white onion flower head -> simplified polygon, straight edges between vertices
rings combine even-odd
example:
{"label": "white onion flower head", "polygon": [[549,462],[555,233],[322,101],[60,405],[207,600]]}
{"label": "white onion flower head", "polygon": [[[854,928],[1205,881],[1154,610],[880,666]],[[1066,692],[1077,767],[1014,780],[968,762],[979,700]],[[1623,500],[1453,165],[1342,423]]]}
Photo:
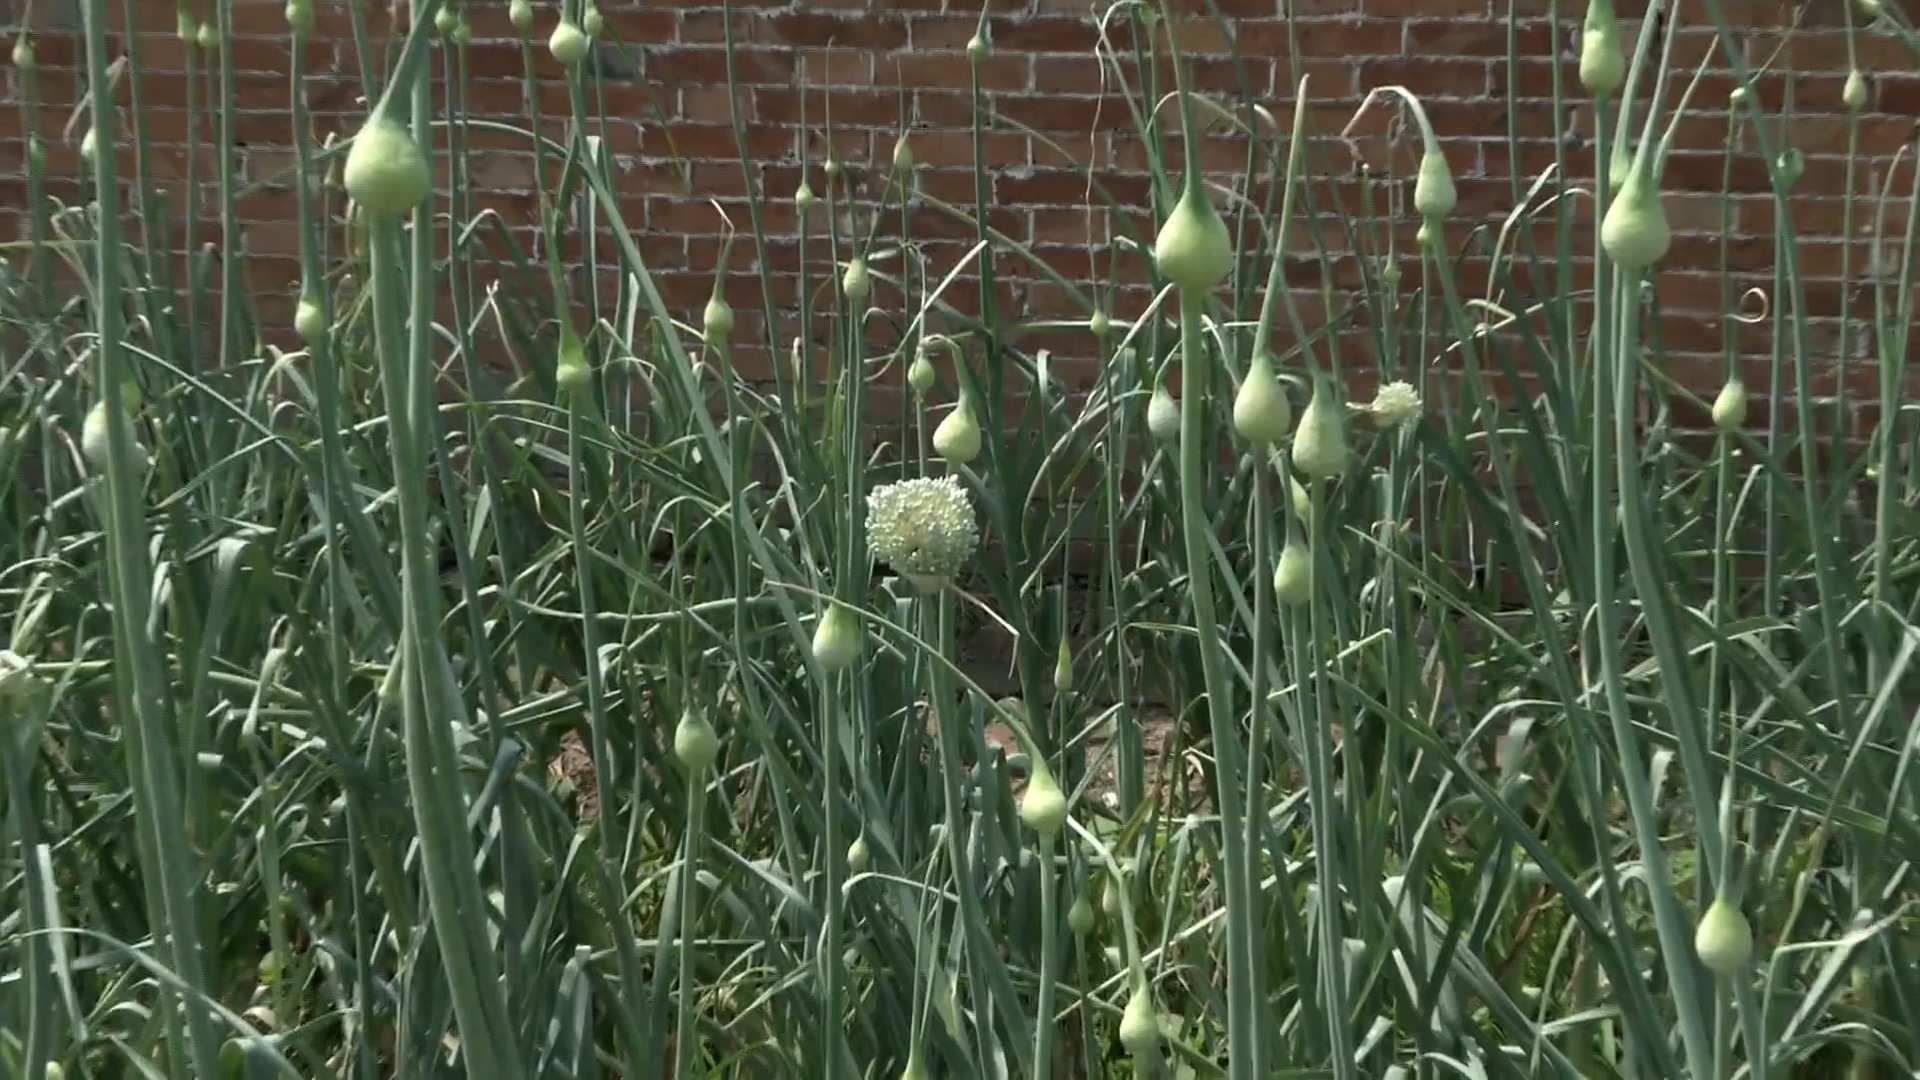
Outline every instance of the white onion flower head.
{"label": "white onion flower head", "polygon": [[0,713],[28,701],[42,685],[34,672],[32,661],[6,649],[0,649]]}
{"label": "white onion flower head", "polygon": [[1408,426],[1417,421],[1422,413],[1423,403],[1417,391],[1408,382],[1397,380],[1381,385],[1368,408],[1377,422],[1384,428]]}
{"label": "white onion flower head", "polygon": [[870,552],[875,559],[886,563],[923,586],[941,585],[951,579],[979,548],[979,534],[970,497],[954,475],[937,478],[915,478],[879,486],[870,494],[867,527]]}

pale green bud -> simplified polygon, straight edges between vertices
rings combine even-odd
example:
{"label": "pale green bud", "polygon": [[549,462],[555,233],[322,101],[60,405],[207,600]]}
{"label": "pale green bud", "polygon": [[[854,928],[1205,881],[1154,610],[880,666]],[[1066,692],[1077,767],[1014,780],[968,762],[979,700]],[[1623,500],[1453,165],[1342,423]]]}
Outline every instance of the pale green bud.
{"label": "pale green bud", "polygon": [[933,447],[940,456],[955,465],[967,465],[979,457],[983,444],[982,432],[974,413],[970,396],[963,393],[957,406],[937,427],[933,435]]}
{"label": "pale green bud", "polygon": [[1697,927],[1694,941],[1696,952],[1704,966],[1719,976],[1729,977],[1739,974],[1751,959],[1754,949],[1754,940],[1750,924],[1740,909],[1724,898],[1715,898]]}
{"label": "pale green bud", "polygon": [[688,708],[683,712],[674,734],[674,752],[677,760],[691,773],[700,774],[710,767],[717,757],[721,741],[702,709]]}
{"label": "pale green bud", "polygon": [[1022,820],[1046,843],[1056,838],[1066,819],[1068,811],[1067,799],[1048,769],[1036,760],[1033,774],[1023,795],[1019,809]]}

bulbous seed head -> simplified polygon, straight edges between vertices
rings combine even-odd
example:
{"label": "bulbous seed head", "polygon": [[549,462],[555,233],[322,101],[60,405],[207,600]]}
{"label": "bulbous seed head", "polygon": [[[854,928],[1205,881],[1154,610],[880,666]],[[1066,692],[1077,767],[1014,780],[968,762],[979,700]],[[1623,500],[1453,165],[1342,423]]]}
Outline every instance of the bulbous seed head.
{"label": "bulbous seed head", "polygon": [[[81,446],[83,458],[96,473],[106,475],[113,459],[110,426],[115,420],[104,396],[93,405],[83,422]],[[130,466],[135,476],[144,476],[150,464],[150,459],[145,447],[141,445],[135,432],[129,429],[125,433],[131,447]]]}
{"label": "bulbous seed head", "polygon": [[890,565],[897,571],[920,579],[947,580],[953,578],[979,548],[979,533],[970,497],[956,477],[949,475],[937,478],[915,478],[883,485],[869,495],[867,524],[869,552],[876,561]]}
{"label": "bulbous seed head", "polygon": [[323,310],[318,298],[310,290],[304,293],[297,306],[293,325],[301,338],[309,347],[316,347],[325,334],[327,328]]}
{"label": "bulbous seed head", "polygon": [[382,112],[371,116],[356,137],[347,157],[343,172],[343,181],[349,197],[369,214],[396,217],[411,211],[426,199],[431,190],[431,176],[426,156],[408,130]]}
{"label": "bulbous seed head", "polygon": [[720,744],[718,736],[702,709],[688,707],[682,714],[674,734],[674,752],[677,760],[693,774],[704,773],[716,760]]}
{"label": "bulbous seed head", "polygon": [[1740,974],[1752,957],[1754,944],[1751,926],[1739,908],[1723,897],[1718,897],[1710,904],[1697,927],[1694,941],[1696,952],[1704,966],[1719,976],[1729,977]]}
{"label": "bulbous seed head", "polygon": [[571,68],[579,64],[586,56],[589,46],[588,36],[580,26],[571,20],[562,18],[550,35],[548,43],[550,54],[564,67]]}
{"label": "bulbous seed head", "polygon": [[1309,602],[1312,594],[1312,557],[1310,549],[1298,540],[1290,540],[1285,546],[1277,563],[1273,585],[1276,598],[1286,606],[1299,606]]}
{"label": "bulbous seed head", "polygon": [[1284,440],[1292,424],[1291,406],[1267,356],[1257,356],[1249,366],[1248,374],[1235,397],[1232,413],[1235,429],[1244,438],[1258,445],[1275,445]]}
{"label": "bulbous seed head", "polygon": [[562,361],[556,365],[556,383],[565,394],[578,395],[587,393],[591,384],[591,372],[583,360]]}
{"label": "bulbous seed head", "polygon": [[870,293],[871,286],[869,273],[865,258],[855,255],[850,261],[842,277],[842,288],[850,303],[856,308],[863,307]]}
{"label": "bulbous seed head", "polygon": [[977,459],[982,450],[983,442],[981,427],[974,415],[970,396],[963,393],[958,405],[936,428],[932,440],[934,449],[941,457],[954,464],[966,465]]}
{"label": "bulbous seed head", "polygon": [[816,661],[825,671],[832,672],[844,669],[856,661],[861,654],[864,632],[858,619],[842,605],[835,603],[828,607],[817,624],[811,643],[811,650]]}
{"label": "bulbous seed head", "polygon": [[1077,937],[1084,937],[1093,930],[1095,923],[1095,915],[1092,905],[1084,892],[1076,896],[1069,908],[1067,919],[1070,930]]}
{"label": "bulbous seed head", "polygon": [[1715,427],[1721,431],[1730,433],[1740,430],[1746,422],[1748,402],[1748,394],[1743,381],[1736,375],[1726,382],[1717,395],[1711,407],[1711,417]]}
{"label": "bulbous seed head", "polygon": [[1789,146],[1777,157],[1776,168],[1783,190],[1791,191],[1796,186],[1804,171],[1804,155],[1797,147]]}
{"label": "bulbous seed head", "polygon": [[1579,64],[1579,76],[1582,84],[1595,98],[1608,98],[1616,92],[1624,80],[1625,62],[1618,40],[1617,31],[1611,29],[1604,31],[1589,29],[1583,32],[1583,41]]}
{"label": "bulbous seed head", "polygon": [[1609,207],[1601,229],[1602,246],[1617,265],[1630,271],[1644,271],[1665,255],[1671,244],[1671,234],[1658,191],[1644,166],[1636,166],[1629,173],[1618,195]]}
{"label": "bulbous seed head", "polygon": [[1408,382],[1396,380],[1381,385],[1368,409],[1377,424],[1382,428],[1405,427],[1417,422],[1423,410],[1422,398]]}
{"label": "bulbous seed head", "polygon": [[1160,1033],[1157,1014],[1153,1003],[1151,991],[1144,980],[1139,980],[1123,1012],[1118,1032],[1123,1047],[1136,1059],[1146,1059],[1157,1053]]}
{"label": "bulbous seed head", "polygon": [[1037,764],[1021,800],[1019,813],[1024,823],[1044,841],[1049,842],[1058,835],[1067,817],[1068,806],[1066,797],[1045,766]]}
{"label": "bulbous seed head", "polygon": [[924,398],[934,385],[937,379],[937,374],[927,354],[924,344],[916,352],[915,358],[909,367],[907,375],[909,385],[919,397]]}
{"label": "bulbous seed head", "polygon": [[1147,411],[1147,424],[1150,434],[1162,442],[1171,443],[1177,440],[1180,433],[1181,421],[1179,404],[1162,383],[1156,386],[1150,399]]}
{"label": "bulbous seed head", "polygon": [[44,686],[43,681],[34,673],[32,661],[8,649],[0,649],[0,712],[23,705],[34,697]]}
{"label": "bulbous seed head", "polygon": [[1154,250],[1155,265],[1163,276],[1184,291],[1207,292],[1219,285],[1232,269],[1233,257],[1232,241],[1224,222],[1203,192],[1188,188],[1159,229]]}
{"label": "bulbous seed head", "polygon": [[1345,471],[1349,458],[1342,407],[1328,388],[1328,379],[1316,377],[1313,395],[1294,436],[1292,456],[1294,467],[1310,479],[1329,479],[1339,476]]}
{"label": "bulbous seed head", "polygon": [[710,297],[703,312],[703,335],[709,345],[723,345],[730,337],[735,325],[734,311],[717,290]]}
{"label": "bulbous seed head", "polygon": [[1457,206],[1457,191],[1446,157],[1437,144],[1430,144],[1424,152],[1418,171],[1414,191],[1414,207],[1423,218],[1431,221],[1446,218]]}

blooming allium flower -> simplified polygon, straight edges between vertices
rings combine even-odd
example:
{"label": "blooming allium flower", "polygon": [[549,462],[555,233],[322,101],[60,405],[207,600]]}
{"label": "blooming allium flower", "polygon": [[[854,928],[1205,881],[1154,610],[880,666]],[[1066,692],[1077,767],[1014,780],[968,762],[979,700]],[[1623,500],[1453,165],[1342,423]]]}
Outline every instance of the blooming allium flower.
{"label": "blooming allium flower", "polygon": [[871,556],[924,585],[940,584],[952,578],[979,547],[979,534],[970,497],[954,475],[937,478],[916,478],[880,486],[869,495],[868,540]]}
{"label": "blooming allium flower", "polygon": [[34,673],[32,661],[6,649],[0,649],[0,711],[27,702],[40,687],[40,681]]}
{"label": "blooming allium flower", "polygon": [[1384,428],[1410,425],[1419,419],[1424,405],[1417,391],[1407,382],[1395,380],[1380,387],[1374,400],[1368,408],[1379,425]]}

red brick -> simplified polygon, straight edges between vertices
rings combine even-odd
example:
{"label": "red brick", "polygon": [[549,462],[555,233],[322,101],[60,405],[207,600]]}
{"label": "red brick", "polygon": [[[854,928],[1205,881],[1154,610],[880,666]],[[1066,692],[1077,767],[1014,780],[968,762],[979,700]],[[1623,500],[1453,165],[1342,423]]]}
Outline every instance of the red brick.
{"label": "red brick", "polygon": [[764,22],[765,40],[769,39],[787,44],[816,46],[837,45],[849,48],[870,48],[893,49],[905,46],[907,39],[907,27],[904,21],[896,18],[844,17],[815,12],[794,11],[770,16]]}
{"label": "red brick", "polygon": [[[994,53],[978,70],[983,97],[976,101],[966,47],[980,10],[931,0],[735,0],[740,113],[753,185],[765,194],[766,251],[735,245],[726,284],[749,338],[765,328],[755,264],[764,262],[776,281],[775,334],[798,333],[800,223],[790,197],[803,172],[822,195],[830,105],[834,157],[848,165],[836,197],[859,203],[860,236],[889,176],[885,163],[903,121],[910,124],[922,202],[908,228],[935,273],[968,252],[976,226],[935,206],[942,199],[971,214],[978,164],[991,184],[988,220],[1075,283],[1097,280],[1115,312],[1137,312],[1151,297],[1144,255],[1114,245],[1115,232],[1151,240],[1149,158],[1120,89],[1144,92],[1131,53],[1137,20],[1116,17],[1107,38],[1124,59],[1117,73],[1096,58],[1097,12],[1088,0],[990,0]],[[1514,211],[1514,190],[1562,158],[1574,183],[1592,178],[1591,108],[1577,84],[1572,53],[1581,0],[1562,0],[1560,27],[1547,22],[1548,0],[1176,0],[1172,25],[1194,86],[1239,116],[1244,92],[1266,109],[1254,166],[1264,170],[1290,127],[1299,75],[1310,75],[1307,129],[1314,215],[1297,218],[1282,275],[1313,319],[1324,321],[1361,282],[1350,233],[1337,218],[1406,199],[1419,147],[1396,122],[1397,104],[1380,99],[1342,141],[1361,93],[1399,84],[1425,101],[1456,176],[1460,203],[1443,231],[1473,292],[1489,289],[1491,232]],[[631,44],[643,77],[596,87],[591,108],[606,107],[605,136],[618,161],[621,211],[677,310],[705,302],[726,221],[745,229],[748,180],[741,169],[720,10],[702,0],[604,3],[609,39]],[[1888,34],[1853,35],[1825,7],[1801,12],[1802,27],[1754,92],[1770,124],[1789,111],[1788,140],[1806,156],[1806,172],[1788,205],[1816,352],[1839,349],[1839,316],[1865,317],[1871,295],[1842,289],[1845,151],[1858,138],[1854,191],[1869,194],[1913,137],[1920,87],[1904,49]],[[1731,63],[1703,18],[1693,18],[1675,42],[1682,67],[1711,57],[1662,179],[1674,246],[1656,276],[1673,374],[1687,383],[1718,383],[1723,255],[1735,289],[1772,286],[1776,210],[1747,120],[1736,129],[1730,182],[1726,161]],[[278,0],[239,0],[228,45],[239,100],[231,158],[249,186],[239,209],[261,311],[282,322],[297,268],[297,205],[285,182],[293,163],[288,53]],[[192,157],[203,208],[216,209],[206,82],[193,85],[199,115],[187,118],[189,59],[204,79],[211,56],[174,40],[172,4],[134,4],[153,181],[177,200]],[[472,116],[564,139],[573,103],[565,78],[543,48],[553,11],[539,5],[533,121],[528,119],[522,47],[500,4],[475,4],[462,103]],[[526,136],[469,128],[464,212],[496,212],[530,244],[536,178]],[[364,115],[347,8],[323,3],[320,30],[301,56],[317,134],[354,132]],[[72,203],[80,198],[78,155],[59,130],[71,113],[81,55],[73,33],[38,34],[50,189]],[[1552,219],[1545,210],[1511,237],[1505,269],[1524,296],[1554,284]],[[1007,316],[1077,318],[1074,298],[1012,259],[999,260]],[[1770,58],[1790,10],[1777,0],[1721,0],[1749,67]],[[1237,189],[1249,162],[1246,136],[1212,123],[1199,162],[1215,184]],[[0,203],[24,202],[20,114],[0,109]],[[1575,287],[1591,287],[1591,201],[1566,202],[1576,230]],[[1876,369],[1856,363],[1843,378],[1828,364],[1816,376],[1815,394],[1873,390]],[[1159,163],[1177,180],[1187,166],[1176,110],[1163,109]],[[1854,124],[1839,111],[1849,62],[1871,76],[1868,112]],[[828,275],[824,207],[812,216],[811,283]],[[1068,353],[1090,350],[1084,332],[1048,330],[1034,340]],[[1364,321],[1339,339],[1342,358],[1372,357]],[[391,22],[377,3],[365,7],[376,48],[390,45]],[[965,274],[947,297],[966,311],[978,302],[977,276]],[[1410,254],[1414,224],[1401,219],[1376,229]],[[1629,44],[1647,0],[1617,0]],[[880,246],[895,244],[900,216],[892,206],[879,219]],[[1858,201],[1851,217],[1857,237],[1873,229],[1873,204]],[[1767,329],[1741,326],[1737,344],[1765,353]],[[742,371],[771,372],[763,352],[742,349]],[[1557,69],[1568,105],[1558,118],[1548,106]],[[1884,228],[1900,236],[1907,212],[1896,199]],[[1125,207],[1112,214],[1079,163]],[[1361,160],[1377,169],[1367,202],[1357,177]],[[1270,202],[1273,183],[1263,172],[1248,198]],[[130,129],[123,124],[118,157],[131,170]],[[217,222],[207,220],[193,242],[218,242]],[[1164,91],[1175,73],[1164,59],[1152,79]],[[453,171],[443,150],[433,162],[442,186]],[[610,294],[612,275],[577,288]],[[1854,273],[1865,268],[1865,244],[1853,245]],[[883,284],[881,303],[908,305]],[[186,236],[146,240],[185,249]],[[1265,275],[1262,255],[1241,272]]]}
{"label": "red brick", "polygon": [[1023,52],[1051,52],[1084,53],[1093,49],[1098,39],[1097,26],[1091,18],[1035,17],[1016,19],[995,19],[992,26],[991,39],[996,49]]}

